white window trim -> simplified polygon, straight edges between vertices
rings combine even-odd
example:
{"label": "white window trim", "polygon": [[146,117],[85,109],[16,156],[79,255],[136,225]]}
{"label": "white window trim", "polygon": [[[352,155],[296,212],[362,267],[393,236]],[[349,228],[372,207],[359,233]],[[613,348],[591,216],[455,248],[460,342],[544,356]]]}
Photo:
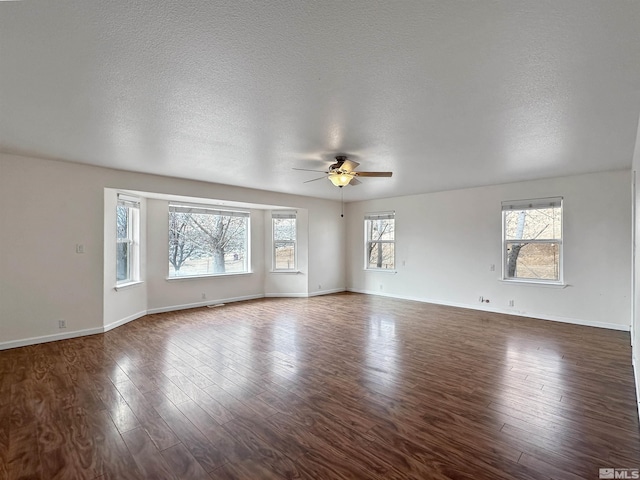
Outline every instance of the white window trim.
{"label": "white window trim", "polygon": [[524,279],[504,279],[500,278],[499,281],[509,285],[515,285],[535,287],[558,288],[566,288],[570,286],[569,284],[555,281],[543,281],[534,279],[530,280]]}
{"label": "white window trim", "polygon": [[144,282],[140,280],[136,281],[133,281],[125,283],[124,282],[116,285],[114,288],[114,290],[118,291],[138,286],[143,284]]}
{"label": "white window trim", "polygon": [[[272,250],[272,266],[271,273],[291,273],[295,274],[300,273],[298,269],[298,251],[297,232],[298,226],[297,211],[273,211],[271,215],[271,228]],[[294,250],[294,264],[292,268],[276,268],[276,242],[281,243],[292,243]],[[279,218],[293,218],[295,221],[295,238],[292,240],[276,240],[275,237],[274,220]]]}
{"label": "white window trim", "polygon": [[[499,281],[509,284],[514,284],[537,286],[544,286],[564,288],[568,286],[564,280],[564,253],[563,249],[564,243],[564,201],[563,197],[545,197],[547,198],[530,199],[510,201],[503,201],[501,210],[502,224],[502,275]],[[531,243],[553,243],[558,244],[558,280],[548,280],[536,278],[511,278],[506,276],[507,256],[507,243],[517,243],[521,240],[506,239],[505,211],[514,210],[532,210],[536,209],[547,208],[554,204],[559,204],[561,212],[560,239],[521,239],[522,242]]]}
{"label": "white window trim", "polygon": [[[396,249],[395,247],[396,243],[395,234],[396,228],[395,215],[395,211],[385,211],[381,212],[377,212],[365,213],[363,226],[364,230],[364,270],[370,272],[397,273],[396,264]],[[385,243],[394,244],[393,255],[393,268],[390,269],[373,267],[369,267],[368,248],[370,243]],[[378,219],[394,219],[394,240],[388,240],[370,241],[368,237],[368,232],[366,227],[367,223],[367,220],[375,220]]]}
{"label": "white window trim", "polygon": [[216,274],[206,274],[185,276],[171,277],[166,277],[165,280],[171,282],[176,281],[189,280],[193,280],[209,278],[227,277],[238,276],[251,275],[255,272],[251,271],[245,272],[228,272]]}

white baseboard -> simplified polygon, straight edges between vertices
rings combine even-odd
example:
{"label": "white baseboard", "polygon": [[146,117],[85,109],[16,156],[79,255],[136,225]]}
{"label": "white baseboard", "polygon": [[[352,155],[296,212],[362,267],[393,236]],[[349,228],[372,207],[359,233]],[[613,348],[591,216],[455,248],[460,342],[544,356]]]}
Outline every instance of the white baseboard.
{"label": "white baseboard", "polygon": [[636,392],[636,402],[638,409],[638,417],[640,421],[640,381],[639,372],[637,366],[635,351],[634,352],[632,348],[632,364],[635,384]]}
{"label": "white baseboard", "polygon": [[44,343],[103,333],[104,333],[129,322],[142,317],[148,313],[146,311],[142,311],[135,314],[103,326],[94,328],[70,331],[65,332],[11,341],[5,342],[0,342],[0,350],[3,350]]}
{"label": "white baseboard", "polygon": [[[282,297],[301,298],[338,293],[346,291],[401,299],[474,310],[541,319],[601,328],[625,331],[629,331],[630,327],[622,325],[609,323],[588,321],[565,317],[546,315],[535,315],[488,307],[479,308],[474,305],[435,301],[430,299],[399,295],[352,288],[337,288],[307,293],[274,293],[249,295],[173,306],[154,308],[139,312],[101,327],[65,332],[4,342],[0,342],[0,350],[8,349],[102,333],[103,333],[149,314],[169,312],[225,303],[229,303],[262,298],[266,297],[271,298]],[[640,401],[640,392],[639,373],[636,369],[635,355],[633,366],[636,382],[637,397]],[[640,416],[640,402],[638,407]]]}
{"label": "white baseboard", "polygon": [[323,295],[338,293],[346,291],[346,288],[334,288],[336,289],[320,290],[315,292],[307,293],[267,293],[263,296],[266,298],[305,298]]}
{"label": "white baseboard", "polygon": [[309,294],[305,293],[283,293],[278,292],[274,293],[265,293],[264,297],[267,298],[307,298]]}
{"label": "white baseboard", "polygon": [[375,295],[434,304],[481,311],[524,317],[567,323],[600,328],[624,331],[630,331],[630,326],[604,322],[591,321],[560,316],[541,314],[536,314],[484,306],[480,306],[450,302],[444,302],[431,299],[393,294],[367,290],[348,288],[347,291],[371,295]]}
{"label": "white baseboard", "polygon": [[222,299],[210,300],[188,304],[155,308],[151,308],[147,310],[146,314],[164,313],[166,312],[182,310],[203,307],[212,305],[242,301],[255,299],[264,298],[264,294],[257,294],[253,295],[249,295],[245,296],[233,297]]}
{"label": "white baseboard", "polygon": [[86,329],[53,334],[35,337],[4,342],[0,342],[0,350],[3,350],[22,347],[32,345],[79,337],[103,333],[103,327],[98,327],[96,328]]}
{"label": "white baseboard", "polygon": [[102,333],[107,332],[115,328],[125,324],[142,317],[146,315],[148,311],[141,311],[137,313],[116,321],[111,323],[104,326]]}
{"label": "white baseboard", "polygon": [[344,292],[348,290],[345,288],[334,288],[336,289],[320,290],[313,292],[308,293],[308,297],[311,297],[325,295]]}
{"label": "white baseboard", "polygon": [[65,332],[4,342],[0,342],[0,350],[16,348],[43,343],[103,333],[107,332],[113,329],[149,314],[180,310],[218,304],[259,298],[263,298],[263,294],[247,296],[219,299],[214,301],[202,302],[192,304],[158,308],[138,312],[134,314],[100,327]]}

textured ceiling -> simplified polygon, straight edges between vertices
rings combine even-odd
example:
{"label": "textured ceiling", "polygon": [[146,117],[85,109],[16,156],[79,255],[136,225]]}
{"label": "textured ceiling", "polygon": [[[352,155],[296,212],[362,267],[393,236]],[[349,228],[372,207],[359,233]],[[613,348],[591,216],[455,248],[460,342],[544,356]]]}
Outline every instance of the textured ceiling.
{"label": "textured ceiling", "polygon": [[329,1],[271,0],[267,2],[186,0],[168,1],[27,0],[0,3],[0,147],[2,151],[186,178],[328,198],[339,198],[339,191],[327,179],[305,184],[315,173],[295,171],[291,167],[324,169],[336,153],[347,153],[366,170],[394,170],[393,178],[366,178],[360,186],[344,188],[345,201],[375,198],[630,167],[640,111],[640,2],[616,0],[488,1]]}

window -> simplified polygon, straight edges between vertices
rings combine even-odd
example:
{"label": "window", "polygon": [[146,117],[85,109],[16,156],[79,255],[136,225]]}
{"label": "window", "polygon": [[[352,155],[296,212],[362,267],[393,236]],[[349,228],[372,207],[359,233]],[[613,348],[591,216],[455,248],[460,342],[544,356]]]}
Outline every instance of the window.
{"label": "window", "polygon": [[272,212],[272,219],[273,245],[274,252],[273,265],[274,270],[296,270],[296,221],[297,219],[296,212]]}
{"label": "window", "polygon": [[377,213],[365,215],[365,268],[375,270],[393,270],[395,267],[395,212],[388,212],[386,213]]}
{"label": "window", "polygon": [[502,202],[503,226],[503,280],[519,280],[558,283],[562,282],[562,197],[508,202]]}
{"label": "window", "polygon": [[139,280],[139,219],[140,203],[138,198],[118,194],[116,217],[117,243],[116,246],[116,284],[119,285],[135,282]]}
{"label": "window", "polygon": [[249,212],[219,210],[212,206],[195,206],[179,204],[169,204],[169,278],[245,273],[249,272]]}

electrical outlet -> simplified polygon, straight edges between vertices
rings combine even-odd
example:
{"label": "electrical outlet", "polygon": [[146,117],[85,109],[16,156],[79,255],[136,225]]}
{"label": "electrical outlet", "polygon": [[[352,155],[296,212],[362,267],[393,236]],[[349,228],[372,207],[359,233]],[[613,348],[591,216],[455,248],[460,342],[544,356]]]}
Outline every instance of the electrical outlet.
{"label": "electrical outlet", "polygon": [[490,267],[490,271],[493,271],[491,272],[495,271],[495,264],[491,264]]}
{"label": "electrical outlet", "polygon": [[483,296],[479,296],[479,302],[482,302],[480,303],[484,302],[484,298]]}
{"label": "electrical outlet", "polygon": [[509,300],[508,306],[509,305],[510,307],[514,307],[514,300]]}
{"label": "electrical outlet", "polygon": [[379,288],[382,292],[383,288],[383,284],[380,284],[379,287]]}
{"label": "electrical outlet", "polygon": [[321,290],[322,289],[322,285],[320,284],[318,284],[318,290]]}
{"label": "electrical outlet", "polygon": [[66,320],[59,320],[58,323],[59,329],[63,329],[66,328]]}
{"label": "electrical outlet", "polygon": [[79,254],[83,254],[85,253],[84,246],[83,244],[76,244],[76,253]]}
{"label": "electrical outlet", "polygon": [[201,297],[203,300],[206,299],[206,293],[202,293],[201,296]]}

